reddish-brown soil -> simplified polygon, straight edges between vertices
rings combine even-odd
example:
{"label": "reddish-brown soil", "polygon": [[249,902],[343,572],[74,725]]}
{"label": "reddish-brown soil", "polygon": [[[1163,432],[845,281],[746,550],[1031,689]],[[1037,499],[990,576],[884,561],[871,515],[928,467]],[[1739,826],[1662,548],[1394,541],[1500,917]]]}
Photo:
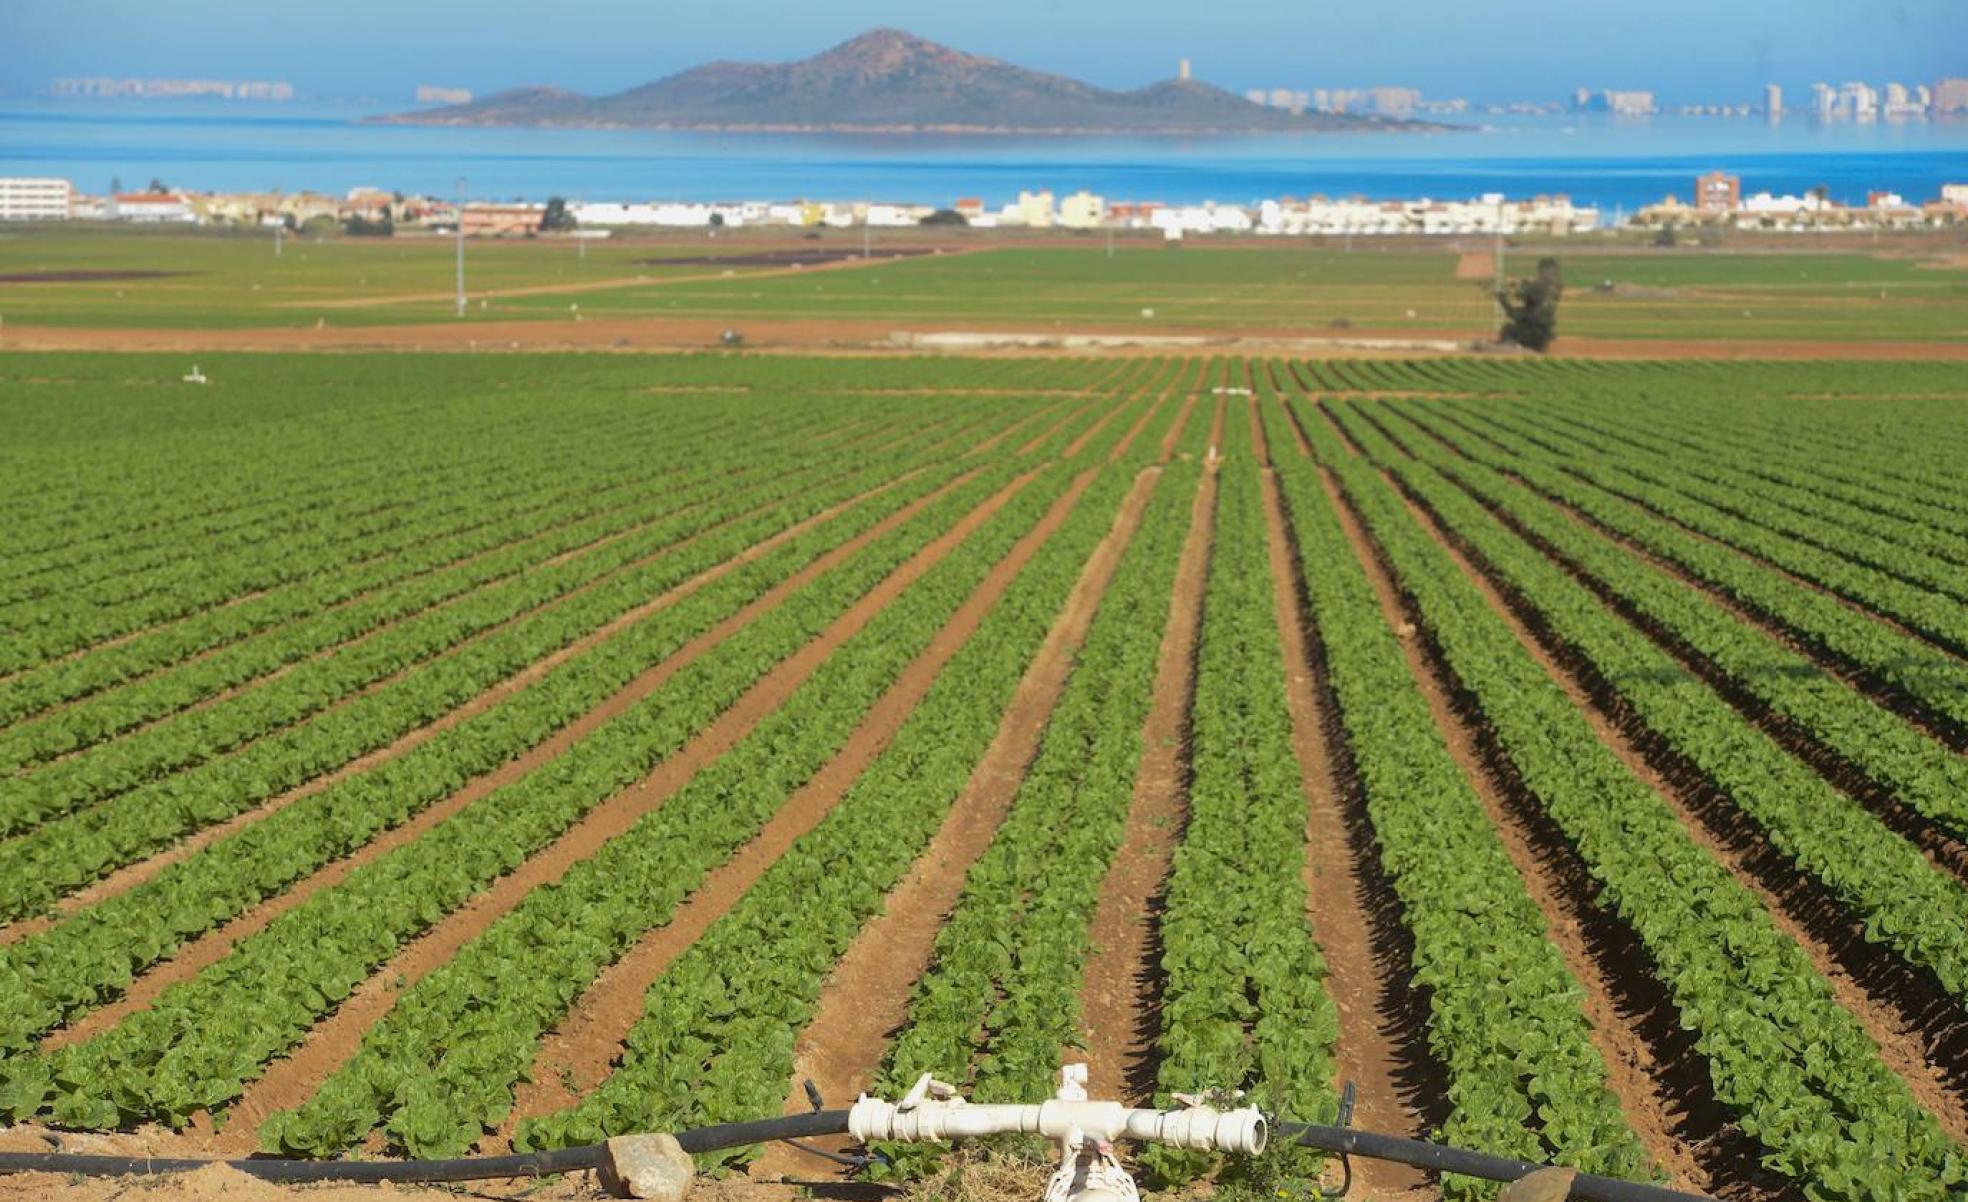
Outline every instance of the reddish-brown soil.
{"label": "reddish-brown soil", "polygon": [[[905,1020],[911,989],[929,963],[933,942],[959,895],[970,867],[987,848],[1015,797],[1071,671],[1074,658],[1129,540],[1138,529],[1154,477],[1151,471],[1138,477],[1108,532],[1088,560],[1039,651],[1022,678],[990,745],[928,847],[884,900],[883,912],[862,929],[828,977],[817,1012],[795,1044],[795,1070],[784,1105],[788,1114],[805,1108],[802,1081],[811,1079],[834,1105],[841,1105],[869,1086],[895,1029]],[[753,1171],[762,1178],[812,1171],[814,1163],[775,1145]]]}
{"label": "reddish-brown soil", "polygon": [[1011,499],[1031,478],[1030,473],[995,493],[896,569],[816,638],[775,666],[730,707],[642,781],[600,803],[558,839],[419,937],[376,973],[285,1058],[274,1062],[231,1110],[229,1127],[214,1143],[223,1150],[251,1148],[258,1125],[270,1114],[300,1104],[355,1051],[364,1032],[390,1010],[396,993],[436,969],[537,887],[558,881],[572,865],[587,858],[659,805],[707,764],[731,749],[807,678],[820,663]]}
{"label": "reddish-brown soil", "polygon": [[[1294,746],[1307,806],[1305,880],[1309,920],[1329,970],[1325,983],[1340,1016],[1334,1076],[1359,1088],[1355,1122],[1363,1129],[1420,1139],[1441,1116],[1444,1078],[1428,1054],[1420,1023],[1425,1014],[1408,982],[1411,942],[1400,925],[1400,905],[1377,862],[1377,850],[1338,727],[1314,633],[1308,633],[1295,553],[1289,542],[1282,500],[1275,476],[1267,470],[1264,478],[1268,543],[1275,605],[1287,672],[1287,692]],[[1369,1189],[1421,1189],[1429,1182],[1425,1172],[1384,1162],[1365,1161],[1355,1167],[1356,1178]]]}
{"label": "reddish-brown soil", "polygon": [[1717,1123],[1712,1099],[1683,1096],[1688,1086],[1705,1089],[1706,1079],[1688,1080],[1698,1067],[1666,1043],[1661,1027],[1674,1022],[1662,999],[1627,979],[1645,964],[1629,940],[1623,940],[1607,915],[1592,903],[1581,869],[1549,828],[1538,824],[1497,776],[1498,758],[1483,747],[1465,706],[1455,704],[1453,679],[1432,646],[1424,647],[1394,581],[1330,475],[1325,475],[1325,489],[1390,623],[1402,633],[1410,670],[1429,704],[1439,732],[1491,818],[1504,849],[1547,920],[1547,931],[1572,976],[1584,987],[1583,1005],[1592,1035],[1625,1118],[1657,1166],[1684,1188],[1707,1189],[1727,1179],[1727,1166],[1704,1160],[1706,1153],[1731,1151],[1712,1138]]}
{"label": "reddish-brown soil", "polygon": [[[1143,430],[1169,402],[1165,393],[1151,400],[1111,449],[1108,455],[1109,462],[1116,462],[1128,452]],[[1126,403],[1123,399],[1115,402],[1117,406]]]}
{"label": "reddish-brown soil", "polygon": [[1185,817],[1187,740],[1196,648],[1215,512],[1216,472],[1205,471],[1191,506],[1190,525],[1181,551],[1168,621],[1160,642],[1153,704],[1143,727],[1143,749],[1121,843],[1104,879],[1089,930],[1093,949],[1081,993],[1083,1039],[1092,1096],[1138,1102],[1153,1095],[1152,1050],[1157,1031],[1161,973],[1157,957],[1159,916],[1173,849]]}
{"label": "reddish-brown soil", "polygon": [[1213,398],[1213,408],[1206,455],[1206,460],[1211,463],[1219,462],[1223,456],[1221,450],[1228,397],[1218,396]]}
{"label": "reddish-brown soil", "polygon": [[[65,916],[137,886],[202,848],[347,777],[373,769],[486,710],[559,666],[816,526],[906,480],[912,472],[794,524],[621,615],[471,699],[435,721],[405,734],[390,744],[250,810],[187,837],[165,851],[117,871],[63,900],[50,916],[22,921],[0,930],[0,946],[48,928]],[[872,532],[806,567],[630,684],[607,702],[553,736],[530,754],[467,786],[347,858],[318,871],[277,898],[181,950],[173,963],[217,956],[232,943],[369,860],[413,838],[477,798],[515,779],[622,711],[729,633],[872,537]],[[951,483],[884,520],[876,530],[889,530],[956,483]],[[133,987],[133,995],[156,996],[146,976]],[[175,979],[168,965],[149,975]]]}
{"label": "reddish-brown soil", "polygon": [[[1683,1188],[1702,1189],[1715,1184],[1685,1137],[1685,1117],[1669,1086],[1661,1049],[1647,1039],[1642,1029],[1646,1017],[1621,1004],[1621,984],[1613,979],[1618,968],[1606,953],[1605,917],[1592,911],[1576,883],[1566,881],[1563,867],[1509,803],[1489,773],[1474,733],[1452,703],[1447,690],[1414,638],[1404,640],[1411,672],[1420,683],[1440,731],[1490,817],[1505,850],[1540,910],[1547,916],[1548,932],[1573,977],[1585,986],[1584,1010],[1626,1119],[1655,1163]],[[1374,556],[1365,532],[1344,505],[1336,506],[1391,622],[1410,630],[1392,581]],[[1329,493],[1337,498],[1336,490],[1328,480]]]}
{"label": "reddish-brown soil", "polygon": [[[8,349],[160,352],[326,350],[474,351],[599,349],[653,351],[717,347],[726,328],[742,328],[747,350],[921,354],[896,342],[896,334],[983,332],[1028,333],[1027,324],[978,321],[932,323],[908,319],[788,319],[745,316],[714,319],[654,317],[347,326],[204,329],[64,327],[7,324],[0,341]],[[1560,337],[1551,351],[1557,356],[1629,359],[1929,360],[1968,361],[1968,342],[1879,341],[1673,340]],[[1486,329],[1414,331],[1322,328],[1235,331],[1208,327],[1156,327],[1157,336],[1191,337],[1241,351],[1277,350],[1337,357],[1416,356],[1452,352],[1428,350],[1421,342],[1468,344],[1489,335]],[[1030,347],[971,352],[1018,356],[1071,354],[1132,357],[1169,355],[1167,346],[1117,344],[1069,350]],[[1091,327],[1048,331],[1125,339],[1140,337],[1139,327]]]}
{"label": "reddish-brown soil", "polygon": [[731,907],[800,838],[831,811],[886,747],[954,655],[968,642],[981,622],[1030,559],[1063,523],[1093,477],[1084,472],[987,577],[862,719],[839,754],[788,799],[784,806],[736,856],[711,874],[666,926],[653,931],[579,997],[567,1022],[545,1040],[500,1136],[509,1140],[519,1121],[570,1103],[604,1080],[631,1027],[641,1016],[645,992],[675,958]]}
{"label": "reddish-brown soil", "polygon": [[1312,444],[1287,398],[1280,397],[1279,402],[1284,408],[1289,421],[1287,423],[1293,438],[1296,451],[1299,455],[1307,458],[1314,457]]}
{"label": "reddish-brown soil", "polygon": [[1458,254],[1454,275],[1455,279],[1474,280],[1491,280],[1495,274],[1495,256],[1489,251],[1465,251]]}
{"label": "reddish-brown soil", "polygon": [[1177,445],[1192,416],[1197,403],[1197,394],[1193,391],[1185,391],[1180,408],[1159,448],[1158,457],[1160,462],[1166,463],[1173,459]]}
{"label": "reddish-brown soil", "polygon": [[[1939,1119],[1954,1140],[1968,1142],[1968,1095],[1958,1077],[1929,1058],[1930,1047],[1942,1048],[1950,1063],[1959,1059],[1962,1034],[1958,1016],[1940,1017],[1941,1028],[1922,1028],[1920,1017],[1932,1014],[1932,994],[1863,943],[1850,920],[1793,865],[1783,860],[1725,801],[1696,783],[1687,765],[1666,762],[1661,748],[1631,715],[1614,710],[1609,691],[1586,678],[1583,667],[1531,613],[1528,606],[1513,602],[1432,517],[1409,501],[1408,510],[1441,543],[1448,555],[1588,720],[1603,743],[1677,813],[1688,833],[1764,905],[1777,929],[1797,943],[1828,982],[1839,1004],[1856,1016],[1880,1050],[1882,1059],[1905,1081],[1917,1100]],[[1908,992],[1920,1000],[1909,1006]]]}

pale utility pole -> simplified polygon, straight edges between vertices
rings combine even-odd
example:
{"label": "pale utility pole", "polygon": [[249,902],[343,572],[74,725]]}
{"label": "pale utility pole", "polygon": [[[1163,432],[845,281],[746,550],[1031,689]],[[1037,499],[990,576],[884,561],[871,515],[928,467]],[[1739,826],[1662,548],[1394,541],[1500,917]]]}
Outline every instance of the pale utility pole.
{"label": "pale utility pole", "polygon": [[1497,320],[1501,324],[1505,316],[1504,236],[1503,232],[1504,210],[1504,202],[1499,198],[1494,236],[1493,262],[1494,292]]}
{"label": "pale utility pole", "polygon": [[456,261],[456,316],[461,319],[465,316],[467,303],[465,290],[464,221],[467,180],[461,176],[457,182]]}
{"label": "pale utility pole", "polygon": [[275,234],[275,253],[277,259],[283,256],[283,240],[285,224],[284,216],[274,224]]}
{"label": "pale utility pole", "polygon": [[871,259],[871,226],[872,204],[864,204],[863,213],[863,261]]}

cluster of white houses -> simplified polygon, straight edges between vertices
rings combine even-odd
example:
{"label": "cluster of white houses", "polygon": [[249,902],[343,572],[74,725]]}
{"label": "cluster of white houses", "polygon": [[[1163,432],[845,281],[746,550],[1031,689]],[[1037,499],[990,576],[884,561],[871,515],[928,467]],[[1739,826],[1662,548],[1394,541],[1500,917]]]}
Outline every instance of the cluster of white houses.
{"label": "cluster of white houses", "polygon": [[[965,197],[948,207],[862,202],[567,202],[566,214],[588,237],[641,229],[909,227],[945,221],[978,228],[1157,231],[1170,242],[1194,235],[1356,236],[1585,233],[1603,227],[1602,212],[1561,195],[1515,200],[1494,193],[1466,200],[1379,200],[1323,197],[1267,200],[1253,205],[1109,200],[1085,190],[1062,196],[1042,190],[1020,192],[1016,200],[996,207]],[[547,206],[535,203],[455,202],[361,187],[337,197],[311,193],[193,193],[160,189],[95,197],[78,193],[62,178],[0,178],[0,221],[83,220],[235,226],[279,226],[307,230],[341,227],[401,231],[461,231],[470,237],[522,237],[542,231]],[[1699,178],[1693,205],[1670,197],[1628,219],[1641,227],[1721,222],[1756,229],[1915,227],[1968,221],[1968,185],[1946,185],[1939,200],[1916,206],[1891,193],[1873,193],[1864,207],[1844,207],[1821,197],[1742,196],[1739,178],[1718,174]]]}
{"label": "cluster of white houses", "polygon": [[1937,199],[1916,203],[1893,191],[1870,191],[1864,205],[1842,205],[1819,190],[1800,195],[1760,191],[1745,195],[1739,176],[1715,171],[1696,178],[1692,204],[1672,195],[1637,211],[1628,223],[1645,228],[1682,227],[1727,227],[1750,231],[1793,232],[1847,229],[1861,230],[1934,228],[1968,224],[1968,184],[1944,184]]}
{"label": "cluster of white houses", "polygon": [[[1572,233],[1599,226],[1599,210],[1574,205],[1564,195],[1515,201],[1493,194],[1466,201],[1379,201],[1357,198],[1271,199],[1252,206],[1212,202],[1172,204],[1148,201],[1113,202],[1085,190],[1063,196],[1037,189],[995,208],[976,198],[961,198],[945,210],[930,205],[858,202],[570,202],[565,206],[577,229],[592,231],[774,226],[804,228],[908,227],[941,220],[977,228],[1159,231],[1165,239],[1221,233],[1272,235],[1341,234],[1373,235],[1507,232]],[[310,223],[387,222],[402,230],[459,228],[473,237],[521,236],[541,230],[546,206],[535,203],[454,202],[360,187],[338,198],[312,193],[193,193],[156,190],[96,197],[76,193],[65,179],[0,178],[0,220],[92,220],[185,224],[307,227]]]}
{"label": "cluster of white houses", "polygon": [[[1096,230],[1103,229],[1155,230],[1171,241],[1190,235],[1241,233],[1262,235],[1467,233],[1492,231],[1558,233],[1585,232],[1599,225],[1597,209],[1575,206],[1564,196],[1513,202],[1495,194],[1468,201],[1380,201],[1324,198],[1266,200],[1254,206],[1202,203],[1112,202],[1084,190],[1061,197],[1043,190],[1021,192],[1017,200],[992,209],[976,198],[960,198],[949,210],[973,228]],[[831,227],[894,227],[920,225],[938,212],[928,205],[801,203],[785,204],[575,204],[568,207],[581,226],[607,228],[641,226],[686,227],[768,225]]]}

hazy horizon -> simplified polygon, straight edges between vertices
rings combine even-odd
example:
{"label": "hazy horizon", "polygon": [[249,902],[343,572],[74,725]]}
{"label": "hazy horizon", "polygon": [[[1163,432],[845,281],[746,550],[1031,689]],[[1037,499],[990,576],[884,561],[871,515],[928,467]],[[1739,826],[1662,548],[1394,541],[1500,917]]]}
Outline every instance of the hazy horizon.
{"label": "hazy horizon", "polygon": [[[774,61],[806,57],[874,26],[894,26],[952,46],[1121,89],[1172,77],[1178,58],[1190,58],[1196,77],[1229,88],[1409,85],[1435,97],[1464,96],[1475,101],[1556,100],[1577,86],[1656,89],[1666,104],[1757,100],[1766,81],[1798,89],[1815,79],[1921,82],[1968,70],[1949,0],[1910,0],[1864,9],[1845,0],[1795,0],[1774,13],[1760,6],[1727,10],[1689,0],[1663,0],[1644,13],[1602,4],[1525,0],[1502,22],[1492,9],[1444,0],[1318,12],[1256,0],[1227,0],[1212,6],[1208,23],[1169,0],[1067,6],[1054,0],[1002,0],[992,9],[933,9],[881,0],[859,0],[824,10],[772,0],[744,0],[658,12],[629,0],[595,0],[551,10],[517,0],[435,0],[417,7],[353,0],[305,13],[249,0],[180,0],[167,10],[136,0],[8,0],[0,14],[0,40],[13,50],[0,65],[0,86],[15,94],[42,92],[55,77],[85,75],[285,79],[309,95],[401,100],[419,83],[465,87],[481,93],[524,84],[552,84],[593,92],[620,90],[711,59]],[[566,14],[542,24],[542,11]]]}

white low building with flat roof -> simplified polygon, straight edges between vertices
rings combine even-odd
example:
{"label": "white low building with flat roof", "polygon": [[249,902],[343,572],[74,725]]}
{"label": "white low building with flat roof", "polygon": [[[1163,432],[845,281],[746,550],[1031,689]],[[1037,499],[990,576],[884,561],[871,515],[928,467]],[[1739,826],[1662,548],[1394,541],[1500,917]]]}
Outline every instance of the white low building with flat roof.
{"label": "white low building with flat roof", "polygon": [[645,203],[599,202],[573,202],[566,207],[579,226],[622,226],[659,224],[657,206]]}
{"label": "white low building with flat roof", "polygon": [[71,182],[66,179],[42,177],[0,177],[0,221],[31,221],[68,220],[71,214],[74,191]]}
{"label": "white low building with flat roof", "polygon": [[866,209],[864,217],[866,224],[877,227],[911,227],[919,224],[922,216],[930,211],[914,206],[891,204],[870,204]]}
{"label": "white low building with flat roof", "polygon": [[1512,201],[1494,193],[1463,201],[1439,201],[1425,198],[1411,201],[1376,201],[1363,198],[1265,201],[1258,210],[1256,228],[1261,235],[1363,235],[1367,236],[1505,234],[1532,233],[1561,235],[1588,232],[1598,227],[1599,215],[1597,208],[1576,206],[1564,195]]}
{"label": "white low building with flat roof", "polygon": [[1199,205],[1175,205],[1157,208],[1148,215],[1149,226],[1164,231],[1165,237],[1172,232],[1178,237],[1183,234],[1232,233],[1250,232],[1254,227],[1252,215],[1241,207],[1217,204],[1213,201],[1206,201]]}
{"label": "white low building with flat roof", "polygon": [[175,193],[148,193],[117,194],[109,199],[107,215],[110,219],[150,224],[197,224],[199,217],[187,198]]}

